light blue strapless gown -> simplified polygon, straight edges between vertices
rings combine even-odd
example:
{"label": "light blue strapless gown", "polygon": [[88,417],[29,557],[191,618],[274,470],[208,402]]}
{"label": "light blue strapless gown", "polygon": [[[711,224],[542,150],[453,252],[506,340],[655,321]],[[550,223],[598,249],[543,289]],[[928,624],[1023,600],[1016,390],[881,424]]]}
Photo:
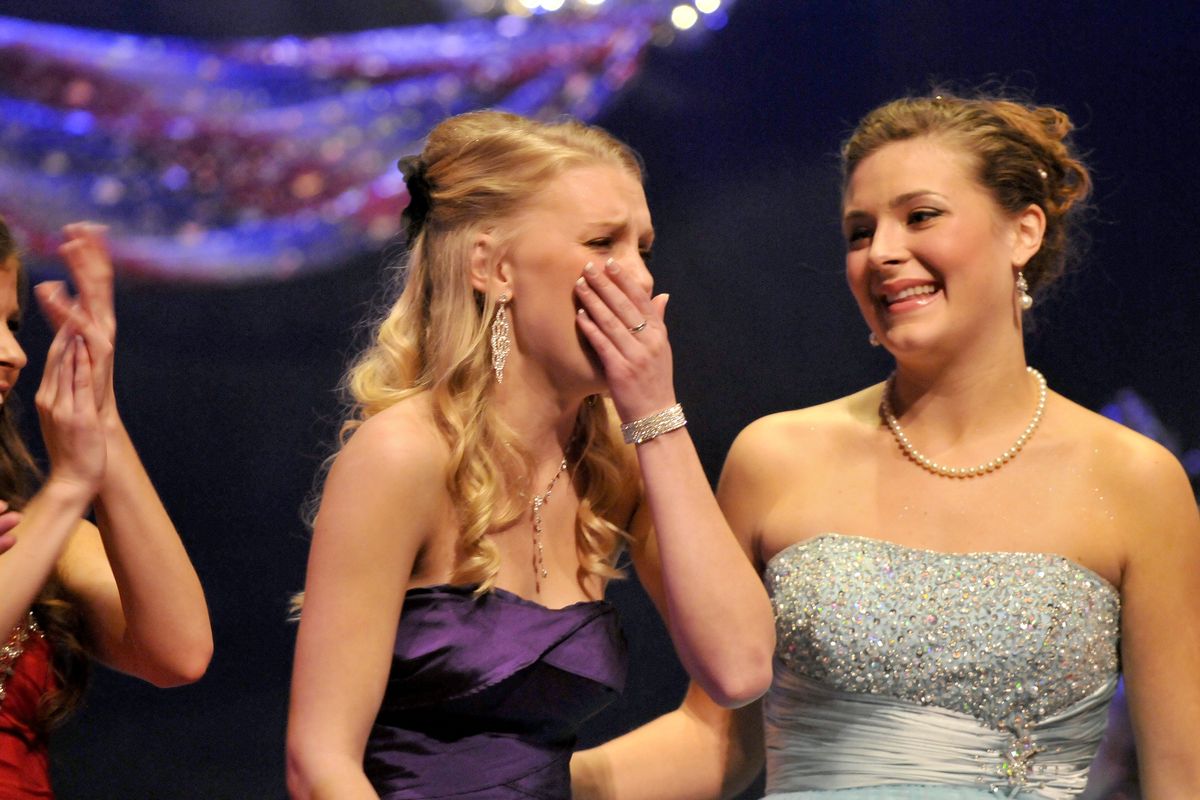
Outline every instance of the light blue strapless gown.
{"label": "light blue strapless gown", "polygon": [[1059,800],[1080,795],[1103,732],[1118,676],[1119,593],[1100,576],[1058,555],[1022,553],[943,554],[865,538],[828,534],[787,547],[771,560],[765,573],[778,621],[775,678],[764,704],[767,758],[767,788],[769,800],[974,800],[994,796]]}

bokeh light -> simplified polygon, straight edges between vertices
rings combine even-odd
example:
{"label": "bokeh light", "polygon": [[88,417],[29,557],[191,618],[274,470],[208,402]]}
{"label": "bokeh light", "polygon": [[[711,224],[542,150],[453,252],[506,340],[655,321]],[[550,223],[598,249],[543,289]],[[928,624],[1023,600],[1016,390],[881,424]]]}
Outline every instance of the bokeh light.
{"label": "bokeh light", "polygon": [[670,17],[672,23],[678,30],[687,30],[693,27],[699,19],[699,15],[694,7],[686,5],[679,5],[672,9]]}

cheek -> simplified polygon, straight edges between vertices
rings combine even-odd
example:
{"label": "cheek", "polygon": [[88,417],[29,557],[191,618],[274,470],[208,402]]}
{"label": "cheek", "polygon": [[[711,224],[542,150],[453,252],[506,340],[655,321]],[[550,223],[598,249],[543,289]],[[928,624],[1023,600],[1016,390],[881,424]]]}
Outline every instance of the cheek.
{"label": "cheek", "polygon": [[846,277],[849,288],[864,319],[869,324],[875,313],[875,305],[870,292],[870,276],[865,251],[852,251],[847,253],[846,260]]}
{"label": "cheek", "polygon": [[845,274],[848,285],[852,293],[860,302],[869,297],[869,273],[865,251],[857,250],[846,253]]}

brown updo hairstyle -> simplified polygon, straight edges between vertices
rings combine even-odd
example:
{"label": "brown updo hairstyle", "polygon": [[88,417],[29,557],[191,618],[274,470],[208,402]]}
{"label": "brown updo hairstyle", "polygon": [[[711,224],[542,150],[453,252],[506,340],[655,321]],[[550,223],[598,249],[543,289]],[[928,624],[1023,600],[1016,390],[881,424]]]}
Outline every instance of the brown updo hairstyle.
{"label": "brown updo hairstyle", "polygon": [[[75,599],[69,595],[56,576],[52,575],[35,600],[32,610],[44,635],[52,647],[52,663],[59,688],[40,699],[38,723],[44,732],[66,720],[80,704],[87,684],[90,670],[82,635],[83,622]],[[11,395],[0,407],[0,496],[15,510],[21,510],[32,495],[41,475],[20,435],[16,415],[16,397]],[[6,223],[0,217],[0,272],[15,270],[19,313],[23,316],[28,296],[28,276],[19,258],[15,241]],[[7,639],[7,632],[0,632],[0,639]]]}
{"label": "brown updo hairstyle", "polygon": [[1072,233],[1091,190],[1091,180],[1069,137],[1073,127],[1068,115],[1059,109],[990,96],[958,97],[948,92],[936,91],[927,96],[901,98],[874,109],[861,120],[841,149],[844,187],[861,161],[889,143],[926,136],[942,138],[975,158],[978,182],[989,190],[1000,207],[1015,215],[1033,203],[1045,212],[1046,227],[1041,248],[1023,268],[1031,293],[1051,285],[1064,271],[1071,252]]}

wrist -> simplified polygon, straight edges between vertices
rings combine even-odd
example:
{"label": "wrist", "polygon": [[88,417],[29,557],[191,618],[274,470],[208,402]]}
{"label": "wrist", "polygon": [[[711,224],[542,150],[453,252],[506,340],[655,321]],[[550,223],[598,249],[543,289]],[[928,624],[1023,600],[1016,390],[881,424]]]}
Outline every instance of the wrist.
{"label": "wrist", "polygon": [[120,434],[124,431],[124,424],[115,406],[110,400],[100,412],[100,420],[105,436],[110,438]]}
{"label": "wrist", "polygon": [[88,507],[96,493],[96,485],[87,480],[71,476],[56,475],[53,471],[46,480],[38,494],[50,506],[59,508],[68,509],[81,516],[84,510]]}
{"label": "wrist", "polygon": [[626,422],[621,425],[621,430],[626,444],[640,445],[667,433],[683,428],[688,423],[680,403],[675,403],[662,409],[647,415]]}

